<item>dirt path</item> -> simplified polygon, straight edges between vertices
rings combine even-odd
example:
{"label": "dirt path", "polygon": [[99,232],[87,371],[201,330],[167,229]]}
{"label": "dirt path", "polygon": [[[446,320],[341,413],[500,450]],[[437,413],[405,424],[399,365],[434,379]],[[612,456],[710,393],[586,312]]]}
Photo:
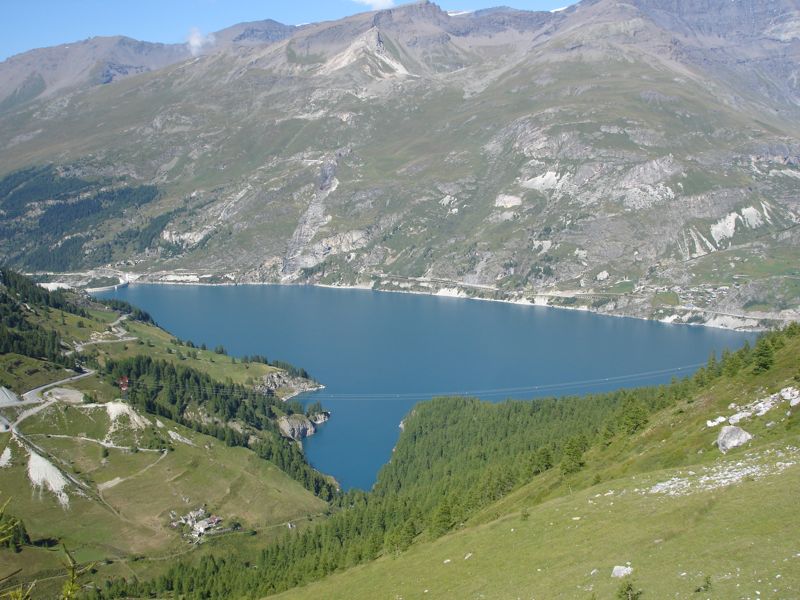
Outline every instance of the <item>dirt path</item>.
{"label": "dirt path", "polygon": [[135,450],[141,452],[154,452],[159,453],[164,451],[159,449],[122,446],[96,439],[82,436],[72,436],[60,434],[32,434],[28,437],[42,437],[79,440],[91,443],[94,443],[107,448],[131,452]]}
{"label": "dirt path", "polygon": [[129,315],[121,315],[118,319],[107,326],[112,330],[111,334],[117,337],[113,339],[106,339],[84,342],[74,342],[74,349],[64,353],[69,356],[75,353],[79,353],[89,346],[96,345],[138,341],[137,337],[131,335],[125,330],[120,327],[121,323],[129,318]]}
{"label": "dirt path", "polygon": [[[22,394],[23,402],[19,404],[27,403],[25,404],[39,403],[43,402],[41,394],[48,389],[67,383],[73,382],[90,376],[95,374],[95,370],[89,370],[84,373],[54,382],[38,387]],[[26,418],[31,415],[26,415]],[[18,419],[19,422],[22,419]]]}
{"label": "dirt path", "polygon": [[154,467],[166,457],[168,453],[168,450],[163,450],[157,459],[137,472],[127,477],[121,478],[116,478],[103,484],[97,484],[98,491],[102,498],[102,492],[108,489],[111,489],[117,485],[135,478],[141,475],[153,467]]}

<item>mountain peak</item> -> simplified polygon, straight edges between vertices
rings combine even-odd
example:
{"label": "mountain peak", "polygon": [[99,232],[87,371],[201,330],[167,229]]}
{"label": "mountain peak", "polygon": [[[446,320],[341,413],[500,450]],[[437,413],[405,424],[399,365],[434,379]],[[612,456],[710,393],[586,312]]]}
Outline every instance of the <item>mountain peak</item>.
{"label": "mountain peak", "polygon": [[398,23],[406,24],[417,23],[421,21],[435,23],[443,23],[450,19],[449,15],[436,4],[426,0],[422,1],[382,10],[376,13],[373,22],[376,26]]}

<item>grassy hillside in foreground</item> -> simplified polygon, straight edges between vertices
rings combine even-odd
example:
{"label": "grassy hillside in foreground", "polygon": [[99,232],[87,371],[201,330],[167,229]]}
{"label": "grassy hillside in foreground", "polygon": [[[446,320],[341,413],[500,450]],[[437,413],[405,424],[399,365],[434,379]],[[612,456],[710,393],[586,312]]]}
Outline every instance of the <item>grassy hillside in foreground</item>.
{"label": "grassy hillside in foreground", "polygon": [[[0,349],[19,351],[0,354],[0,384],[20,394],[39,386],[61,382],[18,403],[8,402],[0,408],[0,502],[10,516],[23,522],[32,542],[18,550],[0,549],[0,595],[20,583],[36,581],[35,597],[54,598],[66,575],[60,542],[66,545],[81,565],[94,565],[98,577],[151,576],[180,555],[190,560],[208,553],[209,549],[244,548],[268,544],[293,522],[299,528],[327,510],[327,504],[262,454],[265,447],[287,451],[303,460],[293,441],[281,440],[271,419],[291,409],[278,398],[256,392],[253,386],[265,375],[281,370],[260,361],[240,361],[221,352],[205,350],[175,339],[140,313],[123,314],[78,295],[46,292],[23,277],[3,270],[0,287]],[[234,401],[245,407],[251,400],[264,410],[264,430],[251,433],[260,440],[252,449],[223,435],[223,440],[192,430],[196,423],[180,415],[191,427],[162,416],[148,415],[120,399],[124,395],[108,372],[110,363],[122,364],[143,353],[155,359],[164,374],[181,373],[186,381],[200,383],[207,407],[196,394],[191,405],[199,418],[209,420]],[[171,526],[176,518],[200,507],[224,519],[212,536],[203,537],[202,544],[190,544],[186,528]],[[218,424],[214,435],[227,432],[246,432],[245,424],[232,419]],[[147,381],[150,393],[168,389],[167,383],[151,377]],[[191,401],[177,391],[182,407]],[[81,370],[78,363],[95,370]]]}
{"label": "grassy hillside in foreground", "polygon": [[283,598],[370,599],[461,598],[612,598],[622,584],[610,576],[614,566],[632,566],[635,584],[647,598],[795,598],[800,596],[800,531],[795,512],[800,479],[800,409],[783,400],[765,414],[744,419],[739,425],[755,437],[750,443],[723,456],[714,445],[720,426],[709,427],[707,421],[737,413],[741,408],[788,387],[800,388],[800,336],[793,336],[775,352],[772,367],[756,375],[752,364],[733,375],[721,375],[715,382],[674,405],[651,414],[646,425],[631,436],[617,434],[594,446],[583,456],[584,466],[571,475],[557,469],[548,470],[456,527],[455,532],[430,542],[422,536],[404,553],[388,556],[276,597]]}
{"label": "grassy hillside in foreground", "polygon": [[[800,327],[796,326],[764,337],[755,345],[711,361],[693,377],[664,386],[585,397],[495,404],[462,398],[441,398],[419,404],[405,420],[405,427],[390,463],[383,468],[371,493],[352,492],[337,499],[332,517],[299,534],[294,533],[256,553],[231,554],[188,564],[180,561],[150,581],[115,581],[91,598],[260,598],[296,587],[289,597],[326,597],[381,598],[415,597],[425,591],[389,585],[406,564],[416,583],[429,574],[413,558],[422,555],[427,565],[453,564],[454,557],[432,560],[427,553],[461,535],[477,535],[505,519],[549,519],[548,507],[591,490],[598,500],[611,490],[609,508],[614,511],[615,495],[642,494],[642,507],[662,493],[681,515],[670,523],[679,539],[704,513],[685,499],[703,496],[707,484],[723,495],[722,487],[750,477],[765,482],[793,469],[797,442],[795,407],[773,393],[782,390],[795,397],[799,365]],[[768,401],[767,418],[745,418],[743,426],[756,435],[749,448],[733,450],[732,462],[717,463],[722,456],[712,445],[721,428],[705,421],[729,416],[765,397]],[[513,542],[505,539],[509,570],[475,571],[456,593],[440,585],[441,597],[494,597],[482,585],[495,579],[528,582]],[[617,534],[612,528],[604,529],[600,522],[601,535],[584,541],[606,560],[618,560],[603,553]],[[579,580],[562,589],[558,575],[552,573],[545,596],[575,597]],[[703,539],[678,549],[685,553],[706,551]],[[538,551],[544,556],[560,542],[544,540]],[[760,565],[760,557],[745,556],[741,568]],[[707,548],[739,548],[735,539]],[[751,448],[764,454],[740,459]],[[744,517],[760,518],[760,505]],[[678,475],[676,469],[686,471],[668,485],[658,485]],[[563,582],[573,577],[564,564]],[[674,487],[688,495],[667,494]],[[785,456],[766,452],[773,446]],[[352,576],[361,572],[367,573],[360,581]],[[573,555],[564,541],[563,553]],[[427,580],[436,584],[437,572]],[[712,577],[727,577],[715,570]]]}
{"label": "grassy hillside in foreground", "polygon": [[[8,511],[24,522],[33,540],[56,539],[65,542],[80,562],[126,561],[139,556],[181,555],[192,548],[176,529],[170,528],[171,510],[181,515],[202,506],[223,518],[224,525],[240,522],[242,531],[230,535],[247,536],[254,530],[262,544],[279,533],[288,522],[325,512],[326,505],[272,464],[244,448],[232,448],[215,439],[191,431],[165,419],[159,419],[170,449],[165,451],[111,447],[103,451],[101,443],[108,439],[108,431],[115,423],[109,420],[105,409],[56,404],[32,417],[25,425],[26,437],[52,465],[79,483],[70,482],[62,489],[69,502],[64,506],[46,485],[36,488],[29,482],[29,451],[8,434],[0,435],[0,447],[10,450],[10,463],[0,470],[0,501],[10,500]],[[0,556],[3,573],[24,569],[17,579],[29,582],[61,567],[62,557],[58,553],[27,547],[19,554],[4,552]],[[133,438],[129,420],[118,417],[112,442],[120,444],[124,437]],[[108,576],[120,573],[120,568],[104,566],[98,572]],[[178,436],[172,441],[169,431]]]}
{"label": "grassy hillside in foreground", "polygon": [[[670,471],[653,472],[649,477],[625,478],[552,500],[529,510],[528,519],[516,510],[486,524],[467,528],[432,543],[416,546],[400,557],[388,557],[281,595],[275,598],[377,599],[456,598],[514,599],[519,598],[613,598],[621,584],[610,576],[614,566],[631,564],[636,585],[645,591],[645,598],[755,598],[758,590],[761,598],[796,598],[800,587],[800,562],[795,512],[800,470],[796,466],[785,473],[757,481],[745,481],[724,491],[698,493],[677,499],[633,491],[678,474]],[[711,591],[701,596],[695,593],[708,576],[712,581]]]}

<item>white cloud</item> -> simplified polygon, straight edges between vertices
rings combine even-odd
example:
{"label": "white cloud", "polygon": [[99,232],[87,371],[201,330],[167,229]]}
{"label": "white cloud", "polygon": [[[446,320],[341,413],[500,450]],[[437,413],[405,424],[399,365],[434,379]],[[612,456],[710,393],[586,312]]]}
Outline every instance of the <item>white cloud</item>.
{"label": "white cloud", "polygon": [[357,3],[367,6],[374,10],[381,10],[393,7],[394,5],[394,0],[351,0]]}
{"label": "white cloud", "polygon": [[200,54],[204,47],[214,44],[215,38],[213,34],[204,35],[198,28],[192,28],[187,37],[187,45],[192,55],[197,56]]}

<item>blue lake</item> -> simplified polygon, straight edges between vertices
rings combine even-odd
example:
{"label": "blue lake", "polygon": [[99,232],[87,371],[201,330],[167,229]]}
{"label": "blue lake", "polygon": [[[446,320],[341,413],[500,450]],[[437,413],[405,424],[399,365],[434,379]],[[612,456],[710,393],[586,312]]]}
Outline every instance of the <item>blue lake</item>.
{"label": "blue lake", "polygon": [[594,315],[586,312],[439,297],[297,286],[191,286],[135,285],[98,296],[124,299],[150,312],[159,324],[181,338],[213,347],[221,343],[233,355],[260,354],[305,368],[327,388],[303,399],[320,400],[332,414],[332,420],[304,444],[309,461],[318,469],[335,477],[345,489],[371,487],[381,466],[388,461],[399,434],[399,423],[415,403],[443,394],[468,394],[491,400],[577,394],[668,382],[672,377],[690,374],[712,353],[737,348],[754,336],[721,330]]}

